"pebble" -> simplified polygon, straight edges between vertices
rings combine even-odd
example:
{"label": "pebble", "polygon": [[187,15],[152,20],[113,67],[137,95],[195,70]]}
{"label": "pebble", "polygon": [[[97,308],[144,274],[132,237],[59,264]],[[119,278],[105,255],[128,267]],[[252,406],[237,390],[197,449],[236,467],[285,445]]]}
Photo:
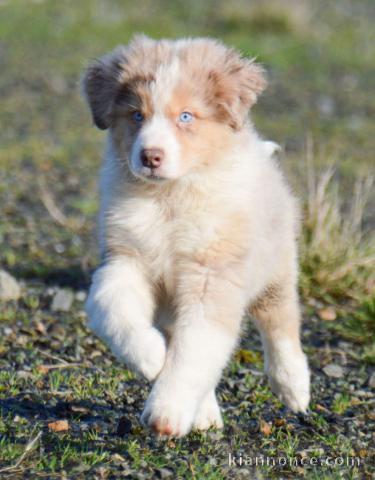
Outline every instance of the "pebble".
{"label": "pebble", "polygon": [[71,290],[65,289],[59,289],[53,298],[51,309],[53,311],[61,311],[65,312],[69,311],[72,305],[74,298],[74,296]]}
{"label": "pebble", "polygon": [[78,291],[75,296],[76,300],[80,302],[84,302],[86,299],[87,295],[85,291]]}
{"label": "pebble", "polygon": [[85,422],[80,422],[79,426],[80,426],[81,431],[87,431],[91,428],[90,427],[89,423]]}
{"label": "pebble", "polygon": [[100,466],[96,471],[99,476],[100,479],[106,479],[108,476],[108,469],[103,466]]}
{"label": "pebble", "polygon": [[375,389],[375,370],[370,377],[369,380],[369,387]]}
{"label": "pebble", "polygon": [[19,379],[28,380],[30,379],[34,379],[34,375],[29,372],[28,372],[24,370],[18,370],[16,374]]}
{"label": "pebble", "polygon": [[159,468],[156,473],[156,477],[162,479],[170,478],[170,477],[174,475],[173,471],[167,468]]}
{"label": "pebble", "polygon": [[69,430],[69,424],[67,420],[56,420],[58,421],[51,422],[47,425],[49,430],[55,432],[61,432]]}
{"label": "pebble", "polygon": [[343,368],[339,365],[335,364],[327,364],[323,369],[323,371],[327,376],[335,378],[341,378],[344,376],[344,372]]}
{"label": "pebble", "polygon": [[111,456],[111,460],[118,463],[119,462],[125,462],[125,458],[119,454],[117,453],[116,453]]}
{"label": "pebble", "polygon": [[4,270],[0,270],[0,300],[6,301],[13,300],[18,300],[21,295],[21,289],[16,279]]}
{"label": "pebble", "polygon": [[356,393],[357,396],[362,397],[368,398],[372,398],[374,397],[374,393],[370,391],[361,390],[357,390]]}
{"label": "pebble", "polygon": [[323,320],[326,321],[333,321],[336,319],[337,315],[335,309],[331,307],[325,307],[327,308],[320,309],[318,312],[319,317]]}
{"label": "pebble", "polygon": [[63,253],[65,250],[65,246],[63,244],[59,243],[54,246],[56,252],[59,253]]}

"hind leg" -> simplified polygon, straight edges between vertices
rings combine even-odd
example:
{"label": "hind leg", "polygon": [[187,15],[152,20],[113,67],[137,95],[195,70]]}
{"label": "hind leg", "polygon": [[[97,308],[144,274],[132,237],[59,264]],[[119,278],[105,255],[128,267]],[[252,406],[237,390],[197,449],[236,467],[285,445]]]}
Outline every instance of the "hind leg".
{"label": "hind leg", "polygon": [[300,339],[300,315],[298,299],[294,285],[286,286],[267,288],[265,292],[251,307],[250,312],[254,317],[261,335],[265,357],[265,369],[273,392],[290,408],[295,412],[306,411],[310,398],[310,378],[307,360],[302,350]]}

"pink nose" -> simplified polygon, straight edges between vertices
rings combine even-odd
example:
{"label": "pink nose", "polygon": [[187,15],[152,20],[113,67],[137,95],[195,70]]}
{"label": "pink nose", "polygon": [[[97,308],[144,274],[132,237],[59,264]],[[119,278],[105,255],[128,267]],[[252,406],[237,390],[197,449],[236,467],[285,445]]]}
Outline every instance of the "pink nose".
{"label": "pink nose", "polygon": [[146,149],[142,149],[140,156],[141,156],[141,159],[143,166],[148,167],[152,169],[158,168],[161,164],[163,160],[164,156],[164,153],[162,149],[156,148],[148,148]]}

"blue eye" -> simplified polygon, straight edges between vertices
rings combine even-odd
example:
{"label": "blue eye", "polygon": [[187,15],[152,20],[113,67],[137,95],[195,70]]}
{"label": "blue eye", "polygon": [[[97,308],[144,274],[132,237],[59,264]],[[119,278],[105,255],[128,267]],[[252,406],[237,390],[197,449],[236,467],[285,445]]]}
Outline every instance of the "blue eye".
{"label": "blue eye", "polygon": [[135,122],[139,123],[143,121],[144,119],[144,117],[140,111],[135,111],[134,113],[133,111],[132,117]]}
{"label": "blue eye", "polygon": [[179,117],[179,121],[185,123],[189,123],[193,121],[193,114],[189,112],[185,111],[181,113]]}

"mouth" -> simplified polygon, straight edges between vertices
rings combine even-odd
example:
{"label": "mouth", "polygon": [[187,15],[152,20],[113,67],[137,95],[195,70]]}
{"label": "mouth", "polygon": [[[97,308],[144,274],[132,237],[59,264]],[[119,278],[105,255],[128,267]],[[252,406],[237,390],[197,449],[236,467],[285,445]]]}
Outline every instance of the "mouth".
{"label": "mouth", "polygon": [[154,181],[159,182],[167,180],[165,177],[162,177],[152,172],[147,178],[148,179]]}
{"label": "mouth", "polygon": [[142,167],[137,176],[138,176],[147,181],[153,182],[157,182],[159,183],[167,180],[167,178],[159,174],[158,169],[157,169],[146,167]]}

